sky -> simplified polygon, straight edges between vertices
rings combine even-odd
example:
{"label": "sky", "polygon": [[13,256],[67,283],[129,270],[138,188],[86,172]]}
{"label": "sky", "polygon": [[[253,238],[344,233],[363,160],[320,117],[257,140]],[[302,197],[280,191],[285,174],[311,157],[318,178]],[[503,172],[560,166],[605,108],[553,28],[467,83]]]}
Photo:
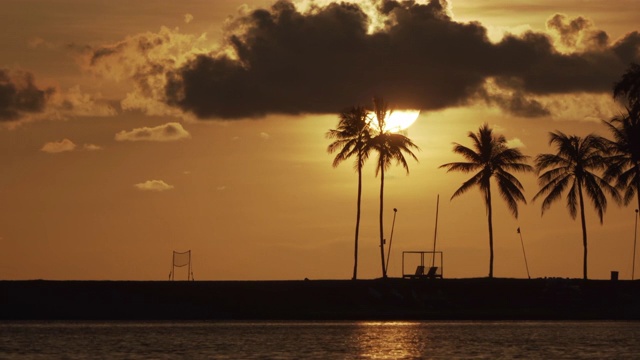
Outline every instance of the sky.
{"label": "sky", "polygon": [[[350,279],[352,275],[357,179],[350,160],[333,169],[325,133],[337,125],[339,111],[354,105],[371,106],[372,96],[382,96],[395,109],[420,109],[420,117],[405,133],[419,146],[418,161],[409,160],[409,174],[395,165],[385,175],[385,238],[393,231],[389,277],[413,272],[415,259],[409,257],[403,270],[402,251],[432,251],[438,210],[437,250],[443,252],[445,278],[483,277],[488,275],[489,251],[486,212],[478,189],[451,200],[451,195],[470,175],[446,172],[440,165],[461,160],[451,151],[454,142],[471,146],[468,134],[486,123],[533,160],[537,154],[554,152],[548,145],[549,132],[609,135],[602,123],[622,110],[611,98],[612,86],[632,62],[640,62],[640,35],[638,0],[543,0],[361,1],[357,2],[244,0],[186,1],[3,0],[0,23],[0,193],[0,279],[105,280],[166,280],[172,268],[172,251],[192,251],[192,271],[196,280]],[[531,201],[539,188],[535,174],[519,174],[527,200],[515,219],[499,196],[494,197],[494,277],[527,278],[523,245],[531,277],[581,277],[583,249],[580,222],[571,218],[562,199],[541,216],[541,201]],[[602,226],[593,208],[587,207],[589,278],[605,279],[617,270],[621,279],[631,279],[636,220],[635,209],[610,202]],[[371,160],[364,168],[358,278],[380,278],[378,211],[379,179]],[[179,268],[174,278],[187,279],[185,268]]]}

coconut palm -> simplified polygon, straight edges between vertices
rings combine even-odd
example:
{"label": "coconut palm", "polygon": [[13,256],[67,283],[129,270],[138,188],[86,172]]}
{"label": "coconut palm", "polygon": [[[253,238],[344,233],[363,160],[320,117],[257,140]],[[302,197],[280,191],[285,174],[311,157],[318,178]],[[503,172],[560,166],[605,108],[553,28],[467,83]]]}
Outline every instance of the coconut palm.
{"label": "coconut palm", "polygon": [[340,113],[337,129],[329,130],[326,134],[327,138],[336,140],[328,146],[327,151],[330,153],[338,152],[333,162],[333,167],[337,167],[341,163],[351,157],[355,157],[354,168],[358,174],[357,207],[355,234],[354,265],[352,279],[357,280],[358,254],[359,230],[361,210],[362,176],[362,168],[370,153],[370,141],[371,137],[369,127],[368,111],[363,107],[359,106],[355,106]]}
{"label": "coconut palm", "polygon": [[615,180],[617,189],[624,191],[623,201],[626,206],[630,203],[635,194],[637,194],[638,208],[640,208],[640,93],[640,65],[632,63],[627,71],[618,82],[614,84],[613,97],[622,101],[626,109],[626,112],[604,123],[613,135],[614,141],[608,141],[609,149],[613,154],[609,162],[605,176],[606,180]]}
{"label": "coconut palm", "polygon": [[520,181],[509,171],[526,172],[534,171],[532,167],[526,163],[528,156],[523,155],[519,149],[508,147],[505,136],[495,134],[487,123],[479,128],[477,133],[469,132],[468,137],[473,141],[473,149],[454,142],[453,152],[463,156],[468,161],[443,164],[439,168],[446,168],[447,172],[454,171],[460,171],[466,173],[478,171],[470,179],[466,181],[454,192],[451,199],[463,194],[473,187],[478,186],[482,192],[487,213],[489,237],[490,258],[489,265],[489,278],[493,278],[493,264],[494,260],[493,239],[491,179],[494,178],[497,184],[500,195],[506,202],[509,209],[514,217],[518,218],[518,202],[527,203],[523,193],[524,189]]}
{"label": "coconut palm", "polygon": [[613,97],[622,101],[623,105],[637,117],[640,112],[640,65],[638,64],[632,63],[619,81],[614,84]]}
{"label": "coconut palm", "polygon": [[563,192],[568,189],[567,198],[567,207],[572,218],[576,218],[579,205],[582,227],[584,253],[583,258],[583,278],[587,280],[587,256],[588,252],[585,213],[584,192],[590,198],[602,224],[607,205],[606,192],[613,198],[618,201],[619,197],[617,190],[596,173],[605,169],[607,161],[606,154],[607,150],[605,141],[602,137],[592,134],[583,137],[567,135],[559,131],[550,133],[549,144],[555,146],[557,151],[555,154],[541,154],[536,157],[536,170],[539,175],[538,182],[541,187],[539,191],[534,197],[534,201],[541,196],[545,196],[542,205],[542,214],[550,207],[553,202],[561,198]]}
{"label": "coconut palm", "polygon": [[380,249],[382,268],[382,274],[383,278],[387,278],[384,250],[384,234],[383,221],[384,199],[384,179],[385,171],[389,169],[393,162],[401,166],[405,169],[407,174],[409,174],[409,169],[405,154],[418,161],[416,156],[411,150],[420,150],[418,146],[404,134],[391,132],[385,129],[386,121],[391,112],[387,103],[381,98],[376,97],[373,101],[374,105],[373,113],[376,121],[373,125],[375,133],[371,141],[371,145],[378,155],[376,170],[376,176],[380,175],[380,210],[379,214],[380,238]]}
{"label": "coconut palm", "polygon": [[623,199],[624,205],[628,205],[634,197],[637,199],[637,208],[640,209],[640,117],[628,110],[627,114],[615,117],[612,120],[603,122],[610,131],[613,136],[613,141],[606,140],[609,150],[613,155],[608,159],[605,177],[607,181],[615,180],[617,189],[623,191]]}

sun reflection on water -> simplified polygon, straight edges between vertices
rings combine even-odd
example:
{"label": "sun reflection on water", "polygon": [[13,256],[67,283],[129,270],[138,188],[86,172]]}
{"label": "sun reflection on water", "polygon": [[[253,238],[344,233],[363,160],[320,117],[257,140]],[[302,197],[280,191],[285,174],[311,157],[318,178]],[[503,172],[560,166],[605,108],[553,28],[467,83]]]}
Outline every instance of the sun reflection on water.
{"label": "sun reflection on water", "polygon": [[359,354],[359,358],[374,359],[400,359],[417,358],[419,355],[424,354],[430,340],[429,331],[418,322],[362,322],[358,323],[353,335],[352,343]]}

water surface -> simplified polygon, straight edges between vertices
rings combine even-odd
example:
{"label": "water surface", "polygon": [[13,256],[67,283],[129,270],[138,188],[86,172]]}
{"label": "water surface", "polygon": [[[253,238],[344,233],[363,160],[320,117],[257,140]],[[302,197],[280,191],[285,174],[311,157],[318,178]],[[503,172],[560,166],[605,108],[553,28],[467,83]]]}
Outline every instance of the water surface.
{"label": "water surface", "polygon": [[115,359],[172,359],[177,358],[242,359],[518,359],[631,359],[640,357],[640,322],[541,322],[533,321],[499,322],[344,322],[8,322],[0,323],[0,359],[49,359],[53,358],[78,359],[94,358]]}

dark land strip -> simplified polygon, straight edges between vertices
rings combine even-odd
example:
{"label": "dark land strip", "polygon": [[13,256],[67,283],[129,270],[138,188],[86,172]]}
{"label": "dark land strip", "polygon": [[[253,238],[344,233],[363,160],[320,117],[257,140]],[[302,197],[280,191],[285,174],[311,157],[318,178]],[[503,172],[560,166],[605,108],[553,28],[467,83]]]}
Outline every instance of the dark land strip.
{"label": "dark land strip", "polygon": [[430,320],[640,320],[640,281],[618,280],[543,279],[401,279],[392,278],[368,280],[217,281],[0,281],[0,320]]}

